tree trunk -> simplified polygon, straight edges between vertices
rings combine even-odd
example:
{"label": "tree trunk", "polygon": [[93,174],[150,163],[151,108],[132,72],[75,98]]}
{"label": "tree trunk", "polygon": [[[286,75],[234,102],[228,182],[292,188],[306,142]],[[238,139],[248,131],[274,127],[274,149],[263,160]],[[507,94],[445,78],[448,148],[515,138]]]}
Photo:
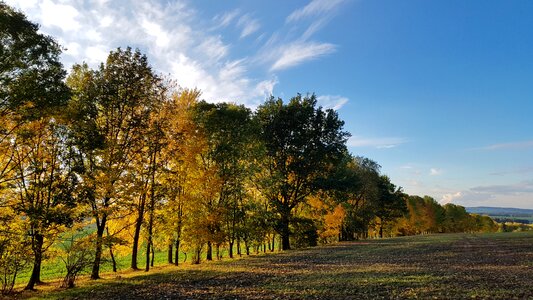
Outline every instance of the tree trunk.
{"label": "tree trunk", "polygon": [[282,241],[282,250],[290,250],[290,239],[289,241],[290,236],[289,221],[289,215],[285,213],[283,215],[282,213],[281,226],[281,231],[280,233]]}
{"label": "tree trunk", "polygon": [[276,237],[275,233],[273,233],[272,238],[272,243],[271,241],[272,249],[271,247],[270,252],[274,252],[275,248],[275,237]]}
{"label": "tree trunk", "polygon": [[237,254],[240,256],[242,256],[241,246],[240,239],[241,238],[237,238]]}
{"label": "tree trunk", "polygon": [[150,261],[151,263],[150,257],[151,253],[152,241],[152,237],[149,231],[148,236],[146,252],[146,259],[145,272],[148,272],[150,268]]}
{"label": "tree trunk", "polygon": [[149,216],[147,232],[148,233],[146,255],[146,261],[145,272],[149,271],[151,262],[150,259],[150,255],[153,250],[153,225],[154,221],[155,201],[155,170],[156,156],[156,152],[153,152],[151,160],[151,165],[152,171],[151,169],[150,190],[150,201],[147,208],[148,210]]}
{"label": "tree trunk", "polygon": [[200,264],[201,247],[199,247],[197,246],[194,253],[195,254],[195,258],[194,256],[192,263],[195,264]]}
{"label": "tree trunk", "polygon": [[144,216],[144,200],[142,200],[139,208],[138,215],[135,222],[135,228],[132,245],[132,250],[131,269],[136,270],[138,270],[138,248],[140,236],[140,233]]}
{"label": "tree trunk", "polygon": [[180,238],[177,238],[175,244],[175,265],[178,266],[179,264],[179,258],[180,242]]}
{"label": "tree trunk", "polygon": [[42,252],[44,241],[44,235],[36,233],[34,236],[32,248],[34,255],[34,260],[32,272],[28,283],[24,290],[34,290],[34,285],[41,283],[40,276],[41,267],[42,259]]}
{"label": "tree trunk", "polygon": [[155,249],[152,241],[151,252],[151,264],[150,262],[151,267],[154,267],[155,255]]}
{"label": "tree trunk", "polygon": [[380,218],[379,234],[379,236],[382,240],[383,236],[383,219]]}
{"label": "tree trunk", "polygon": [[212,244],[209,240],[207,243],[207,247],[206,260],[211,261],[212,261]]}
{"label": "tree trunk", "polygon": [[173,264],[173,247],[172,243],[169,243],[168,246],[167,256],[167,260],[168,264]]}
{"label": "tree trunk", "polygon": [[229,258],[233,258],[233,250],[234,242],[232,239],[229,243]]}
{"label": "tree trunk", "polygon": [[247,241],[247,240],[244,241],[245,245],[246,255],[248,256],[250,255],[250,251],[249,249],[250,247]]}
{"label": "tree trunk", "polygon": [[[112,268],[113,272],[117,273],[117,265],[115,257],[113,251],[112,247],[112,243],[110,242],[108,246],[109,248],[110,255],[112,262]],[[110,237],[109,230],[107,226],[106,228],[106,232],[108,237]]]}
{"label": "tree trunk", "polygon": [[96,245],[95,258],[93,264],[91,275],[91,279],[95,280],[100,278],[99,273],[101,261],[102,252],[103,244],[103,235],[106,223],[106,217],[105,214],[99,224],[97,222],[96,241]]}

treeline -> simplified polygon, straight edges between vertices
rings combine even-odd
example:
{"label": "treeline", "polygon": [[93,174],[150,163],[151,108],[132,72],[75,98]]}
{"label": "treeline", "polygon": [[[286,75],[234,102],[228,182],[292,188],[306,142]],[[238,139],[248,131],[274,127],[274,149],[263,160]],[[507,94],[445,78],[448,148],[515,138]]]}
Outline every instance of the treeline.
{"label": "treeline", "polygon": [[154,72],[144,55],[129,48],[112,51],[105,62],[95,69],[83,64],[75,65],[68,75],[59,61],[61,47],[50,37],[37,33],[38,26],[28,21],[23,14],[0,2],[0,208],[0,269],[3,293],[11,291],[17,275],[29,267],[32,271],[26,289],[32,289],[41,282],[40,270],[50,248],[59,249],[66,271],[64,286],[73,286],[77,275],[84,270],[90,270],[91,278],[99,279],[102,262],[109,261],[116,270],[116,256],[131,254],[131,269],[153,267],[155,248],[167,250],[169,263],[179,264],[179,252],[187,252],[195,263],[220,257],[224,248],[230,257],[262,247],[271,251],[351,239],[437,232],[494,231],[496,227],[490,218],[469,215],[462,207],[451,204],[442,207],[433,199],[407,195],[380,172],[380,166],[370,159],[351,155],[346,148],[347,133],[336,112],[318,107],[315,95],[297,95],[286,102],[273,96],[253,111],[245,106],[228,103],[211,104],[201,100],[199,91],[178,88]]}

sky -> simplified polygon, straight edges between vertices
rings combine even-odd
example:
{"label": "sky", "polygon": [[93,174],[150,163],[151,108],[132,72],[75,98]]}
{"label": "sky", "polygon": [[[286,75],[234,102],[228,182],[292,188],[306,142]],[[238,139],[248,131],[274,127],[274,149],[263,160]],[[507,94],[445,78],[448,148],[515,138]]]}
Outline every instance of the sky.
{"label": "sky", "polygon": [[347,143],[352,154],[371,158],[382,166],[381,171],[408,194],[431,196],[441,203],[453,203],[465,206],[487,206],[533,208],[533,1],[517,0],[502,1],[486,0],[303,0],[281,1],[235,0],[222,1],[202,0],[4,0],[9,4],[22,10],[30,20],[39,24],[42,32],[53,36],[65,49],[61,59],[68,70],[75,63],[85,62],[94,68],[104,61],[109,51],[130,46],[144,52],[156,71],[176,80],[181,87],[201,89],[203,98],[210,102],[231,101],[255,108],[271,95],[288,100],[296,94],[316,93],[320,106],[336,109],[352,136]]}

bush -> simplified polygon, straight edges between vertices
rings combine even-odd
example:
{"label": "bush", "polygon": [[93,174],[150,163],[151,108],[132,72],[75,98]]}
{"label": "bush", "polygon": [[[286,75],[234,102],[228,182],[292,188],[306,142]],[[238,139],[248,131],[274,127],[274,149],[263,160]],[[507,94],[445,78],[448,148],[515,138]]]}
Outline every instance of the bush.
{"label": "bush", "polygon": [[73,234],[63,239],[63,241],[59,246],[61,253],[60,257],[64,264],[66,269],[66,274],[61,284],[61,287],[66,288],[71,288],[75,286],[75,281],[79,274],[92,265],[94,254],[94,248],[90,240],[90,236],[85,233],[79,233],[77,234]]}
{"label": "bush", "polygon": [[317,246],[319,237],[317,227],[313,220],[305,218],[299,218],[294,220],[292,224],[293,239],[292,243],[295,247],[299,248],[306,247]]}

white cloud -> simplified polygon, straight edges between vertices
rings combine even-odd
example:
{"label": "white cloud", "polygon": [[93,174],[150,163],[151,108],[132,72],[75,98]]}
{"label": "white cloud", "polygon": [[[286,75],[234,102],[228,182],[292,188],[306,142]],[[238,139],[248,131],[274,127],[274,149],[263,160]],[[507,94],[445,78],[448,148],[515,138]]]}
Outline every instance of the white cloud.
{"label": "white cloud", "polygon": [[65,45],[66,48],[65,53],[73,57],[77,57],[80,53],[80,49],[81,47],[78,43],[74,42],[71,42]]}
{"label": "white cloud", "polygon": [[503,185],[495,185],[479,186],[468,189],[462,191],[444,194],[441,200],[441,203],[454,203],[468,207],[479,206],[511,207],[526,208],[533,208],[533,181],[523,181],[518,183]]}
{"label": "white cloud", "polygon": [[327,43],[303,42],[296,42],[281,47],[276,51],[274,51],[270,54],[280,58],[277,58],[270,69],[272,71],[277,71],[289,68],[320,57],[331,53],[335,51],[336,47],[335,45]]}
{"label": "white cloud", "polygon": [[247,14],[248,15],[243,15],[239,20],[237,24],[242,28],[240,38],[244,38],[250,35],[259,30],[260,26],[259,21],[251,17]]}
{"label": "white cloud", "polygon": [[14,6],[19,8],[23,10],[24,11],[26,11],[36,6],[38,2],[37,0],[3,0],[9,5]]}
{"label": "white cloud", "polygon": [[430,175],[433,176],[440,175],[442,174],[442,170],[435,168],[431,168],[430,171]]}
{"label": "white cloud", "polygon": [[312,0],[309,4],[302,8],[298,9],[293,12],[286,18],[286,22],[294,22],[307,17],[310,17],[329,12],[337,8],[341,4],[346,0]]}
{"label": "white cloud", "polygon": [[349,101],[348,98],[336,95],[322,95],[317,97],[318,104],[326,109],[329,109],[338,110],[342,107]]}
{"label": "white cloud", "polygon": [[371,147],[381,149],[387,149],[396,147],[401,144],[406,143],[406,140],[402,138],[389,137],[383,138],[365,138],[357,136],[353,136],[348,139],[347,145],[351,147]]}
{"label": "white cloud", "polygon": [[102,37],[101,33],[93,29],[91,29],[85,32],[86,39],[96,42],[101,42],[103,38]]}
{"label": "white cloud", "polygon": [[113,22],[113,18],[110,16],[107,15],[102,17],[99,20],[99,26],[104,28],[110,26]]}
{"label": "white cloud", "polygon": [[84,54],[87,61],[87,63],[89,63],[93,65],[96,65],[102,62],[105,62],[110,51],[106,48],[102,46],[90,46],[85,49],[85,50]]}
{"label": "white cloud", "polygon": [[210,36],[206,37],[204,41],[198,46],[200,52],[209,63],[215,63],[224,58],[228,54],[229,50],[229,46],[223,43],[222,39],[220,35],[216,36]]}
{"label": "white cloud", "polygon": [[[201,89],[203,98],[209,101],[236,101],[253,107],[271,95],[278,82],[275,72],[303,64],[334,52],[336,45],[317,41],[308,41],[316,31],[327,23],[327,19],[313,20],[311,26],[302,29],[294,24],[281,23],[281,28],[273,32],[264,31],[257,17],[253,17],[256,12],[245,12],[235,9],[198,23],[206,15],[193,8],[194,2],[148,0],[144,1],[124,0],[118,1],[98,0],[7,0],[8,4],[24,9],[28,19],[40,24],[42,33],[54,36],[66,49],[61,58],[67,70],[75,63],[87,62],[93,68],[105,61],[109,52],[119,47],[139,48],[148,58],[155,71],[170,75],[182,87]],[[324,95],[322,99],[323,105],[338,109],[348,100],[344,97]],[[317,2],[299,13],[293,12],[295,20],[316,14]],[[228,26],[234,26],[240,37],[229,42],[221,31]],[[244,56],[239,50],[244,47],[249,50]],[[325,11],[333,11],[328,5]],[[332,1],[338,3],[330,7],[338,5],[342,1]],[[301,37],[295,40],[294,35]]]}
{"label": "white cloud", "polygon": [[62,31],[73,31],[78,30],[82,27],[78,20],[79,13],[77,9],[70,5],[56,4],[49,0],[45,0],[40,4],[41,16],[41,21],[43,26],[55,26],[59,27]]}
{"label": "white cloud", "polygon": [[241,12],[237,9],[230,11],[225,13],[221,15],[216,15],[213,19],[214,22],[218,24],[217,25],[221,27],[225,27],[229,25],[238,15]]}
{"label": "white cloud", "polygon": [[451,193],[443,195],[443,196],[440,202],[442,204],[446,204],[454,202],[454,200],[461,198],[463,195],[463,193],[461,192],[457,192],[455,193]]}
{"label": "white cloud", "polygon": [[147,34],[155,38],[155,42],[158,47],[165,48],[169,46],[170,39],[166,31],[162,29],[160,25],[156,23],[147,20],[143,20],[141,24]]}

